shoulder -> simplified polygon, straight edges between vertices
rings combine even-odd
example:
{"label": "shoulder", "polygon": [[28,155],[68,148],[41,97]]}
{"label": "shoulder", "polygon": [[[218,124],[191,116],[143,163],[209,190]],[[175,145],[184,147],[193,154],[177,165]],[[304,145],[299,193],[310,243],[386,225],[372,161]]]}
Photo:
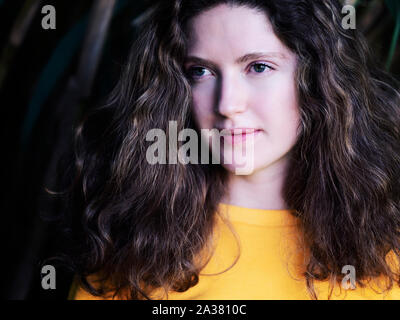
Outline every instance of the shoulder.
{"label": "shoulder", "polygon": [[[68,300],[114,300],[113,295],[112,293],[108,293],[107,295],[103,296],[97,296],[92,294],[85,289],[80,283],[79,279],[75,276],[73,281],[71,285],[68,297]],[[96,277],[94,276],[89,276],[91,277],[87,277],[87,281],[92,285],[94,285]]]}

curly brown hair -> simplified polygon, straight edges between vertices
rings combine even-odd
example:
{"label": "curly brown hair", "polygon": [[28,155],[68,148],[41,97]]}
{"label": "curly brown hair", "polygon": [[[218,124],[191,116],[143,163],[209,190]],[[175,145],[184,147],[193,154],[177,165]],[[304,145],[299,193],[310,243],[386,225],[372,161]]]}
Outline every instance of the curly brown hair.
{"label": "curly brown hair", "polygon": [[[150,299],[151,288],[184,291],[197,284],[202,266],[196,258],[204,248],[211,248],[213,230],[219,202],[226,191],[227,174],[221,165],[182,165],[150,165],[146,160],[146,132],[158,127],[167,132],[168,121],[177,120],[178,129],[196,128],[191,111],[191,87],[183,68],[187,47],[187,25],[190,18],[221,3],[258,9],[266,14],[280,40],[298,56],[298,65],[296,75],[301,121],[301,133],[293,149],[284,190],[284,198],[290,208],[294,209],[301,222],[299,227],[309,253],[304,277],[311,296],[316,299],[312,281],[329,279],[333,283],[342,277],[342,265],[356,266],[358,284],[371,277],[384,276],[390,280],[387,289],[400,282],[398,270],[393,270],[386,259],[389,252],[399,259],[400,200],[400,98],[397,82],[373,60],[365,41],[358,31],[341,27],[340,1],[287,0],[172,0],[157,2],[141,28],[119,82],[113,91],[107,104],[91,113],[76,131],[76,176],[70,199],[82,218],[79,230],[81,254],[74,257],[75,269],[86,289],[94,295],[102,295],[108,290],[130,299]],[[100,286],[95,287],[86,280],[86,276],[101,273]]]}

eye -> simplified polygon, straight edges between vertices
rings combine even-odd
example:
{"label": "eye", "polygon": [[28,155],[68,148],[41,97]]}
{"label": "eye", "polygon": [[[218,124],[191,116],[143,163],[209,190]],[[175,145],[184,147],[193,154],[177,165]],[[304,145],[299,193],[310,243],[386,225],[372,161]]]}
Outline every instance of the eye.
{"label": "eye", "polygon": [[205,76],[210,75],[211,75],[211,72],[205,68],[200,66],[193,66],[195,67],[190,67],[187,72],[190,78],[191,77],[193,79],[199,79]]}
{"label": "eye", "polygon": [[266,63],[262,63],[258,62],[251,65],[251,69],[252,67],[256,73],[263,73],[265,71],[273,70],[273,68],[267,64]]}

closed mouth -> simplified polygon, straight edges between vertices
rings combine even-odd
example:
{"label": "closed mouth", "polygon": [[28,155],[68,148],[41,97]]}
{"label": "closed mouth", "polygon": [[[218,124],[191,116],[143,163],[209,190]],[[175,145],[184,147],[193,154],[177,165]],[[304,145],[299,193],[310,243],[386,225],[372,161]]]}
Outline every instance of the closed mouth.
{"label": "closed mouth", "polygon": [[222,129],[221,134],[222,136],[226,136],[239,135],[253,134],[257,132],[262,131],[261,129],[249,128],[234,128],[232,129]]}
{"label": "closed mouth", "polygon": [[240,143],[245,141],[250,137],[254,137],[254,138],[260,134],[263,130],[259,129],[251,128],[235,128],[233,129],[223,129],[221,132],[221,136],[222,140],[232,144]]}

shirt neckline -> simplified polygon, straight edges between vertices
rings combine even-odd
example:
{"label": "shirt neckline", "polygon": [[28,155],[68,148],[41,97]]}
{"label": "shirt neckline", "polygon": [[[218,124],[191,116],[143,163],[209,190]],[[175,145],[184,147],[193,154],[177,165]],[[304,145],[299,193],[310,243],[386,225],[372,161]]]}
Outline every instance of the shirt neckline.
{"label": "shirt neckline", "polygon": [[219,203],[219,212],[225,217],[226,217],[231,221],[261,226],[282,227],[294,226],[298,224],[298,218],[293,215],[295,210],[276,210],[264,209],[250,208],[234,205],[223,203]]}

